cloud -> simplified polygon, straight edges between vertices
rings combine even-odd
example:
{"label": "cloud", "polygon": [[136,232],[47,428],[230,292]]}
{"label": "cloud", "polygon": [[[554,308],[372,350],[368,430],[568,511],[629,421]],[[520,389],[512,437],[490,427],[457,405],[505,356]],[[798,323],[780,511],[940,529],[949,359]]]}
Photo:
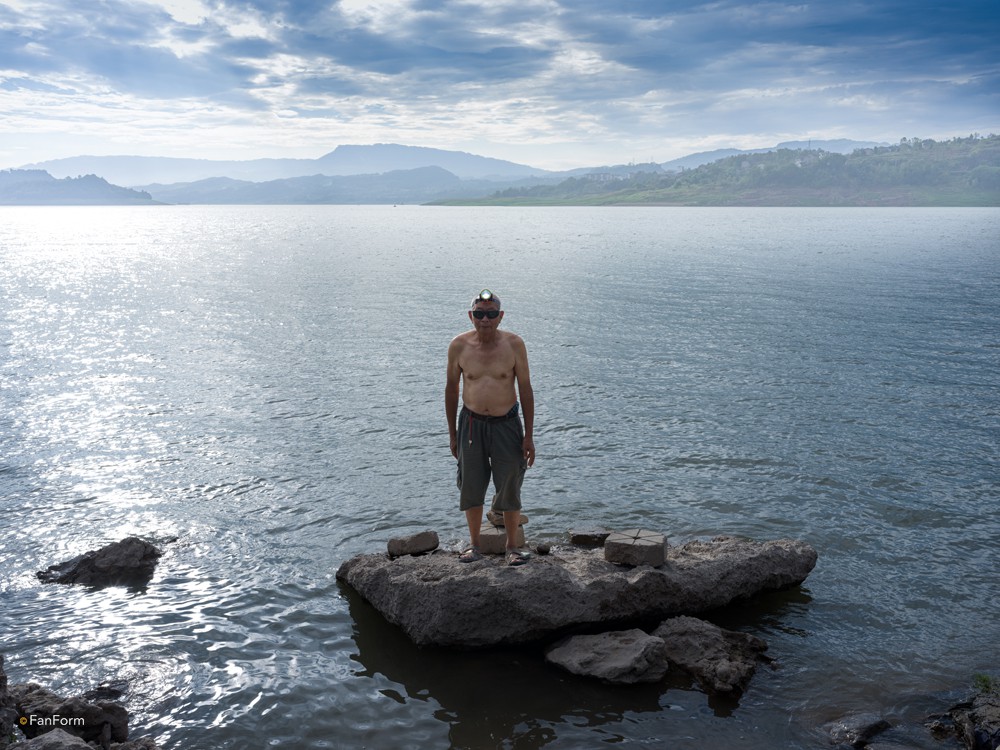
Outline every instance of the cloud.
{"label": "cloud", "polygon": [[[166,117],[231,133],[243,128],[259,140],[280,122],[280,138],[327,138],[317,149],[330,150],[329,137],[350,136],[352,142],[413,139],[419,144],[447,147],[457,132],[470,132],[487,143],[618,143],[643,149],[681,137],[746,139],[834,134],[867,138],[892,136],[900,126],[967,131],[998,121],[998,21],[991,0],[960,0],[948,4],[895,0],[846,0],[842,3],[626,0],[185,0],[142,2],[115,0],[83,5],[68,0],[22,0],[0,7],[0,93],[33,92],[30,100],[0,100],[0,110],[28,115],[25,105],[38,106],[40,118],[56,115],[71,119],[74,105],[91,118],[104,111],[109,128],[138,117]],[[169,121],[149,125],[167,132]]]}

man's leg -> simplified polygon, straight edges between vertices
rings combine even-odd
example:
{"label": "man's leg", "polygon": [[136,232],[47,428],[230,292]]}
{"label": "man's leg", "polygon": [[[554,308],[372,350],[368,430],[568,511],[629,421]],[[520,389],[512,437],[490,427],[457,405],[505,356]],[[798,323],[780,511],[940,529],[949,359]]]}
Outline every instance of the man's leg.
{"label": "man's leg", "polygon": [[526,467],[521,450],[523,433],[519,419],[511,421],[497,424],[492,446],[494,450],[493,463],[493,478],[497,493],[494,499],[494,508],[503,512],[507,553],[518,548],[518,541],[521,511],[520,491]]}
{"label": "man's leg", "polygon": [[511,511],[503,511],[503,515],[506,537],[506,547],[508,551],[518,547],[518,531],[520,524],[520,510],[515,510]]}
{"label": "man's leg", "polygon": [[471,562],[479,559],[480,531],[482,523],[484,500],[490,478],[489,458],[486,449],[486,443],[483,438],[481,426],[473,426],[465,410],[459,414],[458,427],[458,460],[457,485],[460,491],[460,507],[465,514],[470,534],[471,553],[460,555],[461,562]]}
{"label": "man's leg", "polygon": [[478,549],[480,544],[480,530],[482,525],[483,509],[483,504],[466,509],[465,513],[469,529],[471,546]]}

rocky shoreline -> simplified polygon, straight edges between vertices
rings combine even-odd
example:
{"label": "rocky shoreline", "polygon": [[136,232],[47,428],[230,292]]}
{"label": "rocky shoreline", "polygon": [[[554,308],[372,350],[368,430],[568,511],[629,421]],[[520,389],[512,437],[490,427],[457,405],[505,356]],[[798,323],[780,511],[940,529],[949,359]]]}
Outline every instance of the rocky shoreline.
{"label": "rocky shoreline", "polygon": [[[685,673],[705,694],[740,696],[761,664],[771,665],[767,643],[753,635],[726,630],[694,616],[766,592],[802,584],[817,562],[816,550],[796,540],[757,541],[726,536],[670,547],[663,536],[646,530],[602,531],[570,534],[570,545],[537,545],[531,563],[515,568],[504,565],[502,555],[486,555],[480,562],[460,564],[457,553],[441,550],[434,531],[388,541],[387,553],[359,555],[343,563],[336,575],[420,647],[474,649],[503,645],[542,645],[545,661],[567,671],[614,685],[661,682],[671,671]],[[33,682],[9,685],[0,654],[0,750],[157,750],[157,743],[149,737],[128,739],[128,711],[118,702],[124,691],[106,685],[76,696],[62,697]],[[889,749],[922,748],[994,750],[1000,746],[1000,680],[979,676],[975,695],[918,725],[892,725],[877,713],[848,716],[821,727],[833,748]],[[162,553],[152,544],[132,537],[51,567],[37,575],[45,583],[146,586]]]}

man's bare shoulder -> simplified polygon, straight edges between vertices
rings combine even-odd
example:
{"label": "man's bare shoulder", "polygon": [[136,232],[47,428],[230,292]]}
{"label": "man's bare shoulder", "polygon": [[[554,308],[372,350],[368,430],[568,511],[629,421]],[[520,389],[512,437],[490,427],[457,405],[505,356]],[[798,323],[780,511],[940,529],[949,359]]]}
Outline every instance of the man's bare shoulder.
{"label": "man's bare shoulder", "polygon": [[525,344],[521,336],[515,333],[508,331],[499,331],[498,333],[502,334],[506,343],[512,347],[523,349],[525,348]]}
{"label": "man's bare shoulder", "polygon": [[473,330],[457,334],[452,340],[449,345],[449,350],[454,350],[463,348],[474,341],[475,335],[475,331]]}

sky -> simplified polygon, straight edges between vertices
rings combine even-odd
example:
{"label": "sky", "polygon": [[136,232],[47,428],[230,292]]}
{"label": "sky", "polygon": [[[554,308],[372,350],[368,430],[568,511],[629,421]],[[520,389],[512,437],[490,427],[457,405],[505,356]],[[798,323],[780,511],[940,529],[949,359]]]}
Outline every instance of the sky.
{"label": "sky", "polygon": [[796,2],[625,0],[7,0],[0,0],[0,169],[76,155],[134,155],[229,159],[275,157],[318,158],[341,144],[396,143],[464,151],[549,169],[667,160],[715,148],[759,148],[790,140],[847,138],[895,143],[902,138],[940,138],[1000,132],[1000,2],[993,0],[831,0]]}

